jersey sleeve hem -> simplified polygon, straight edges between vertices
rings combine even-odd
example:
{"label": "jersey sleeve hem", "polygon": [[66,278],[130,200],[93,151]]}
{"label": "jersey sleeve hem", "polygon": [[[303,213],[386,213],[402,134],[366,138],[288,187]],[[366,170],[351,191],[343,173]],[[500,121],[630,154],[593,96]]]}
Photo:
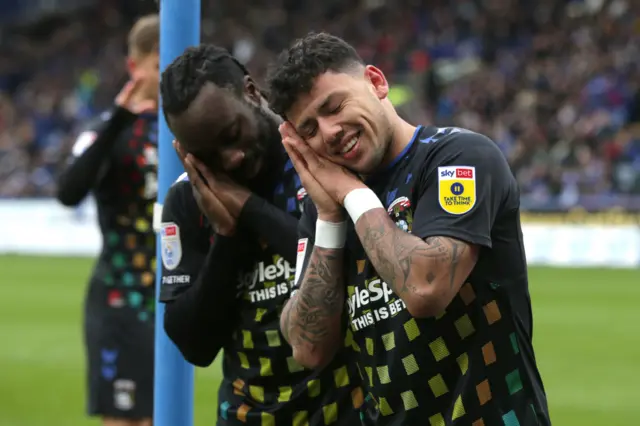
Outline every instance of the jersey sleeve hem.
{"label": "jersey sleeve hem", "polygon": [[160,293],[158,298],[159,302],[164,303],[171,302],[178,298],[185,290],[189,288],[192,284],[190,282],[186,284],[172,284],[161,283],[161,288]]}

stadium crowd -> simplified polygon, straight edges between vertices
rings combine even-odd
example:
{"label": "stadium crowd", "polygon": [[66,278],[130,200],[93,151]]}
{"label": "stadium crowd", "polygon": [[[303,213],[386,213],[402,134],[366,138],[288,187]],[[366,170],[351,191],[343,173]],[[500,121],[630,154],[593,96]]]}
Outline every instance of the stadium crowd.
{"label": "stadium crowd", "polygon": [[[362,57],[383,69],[395,86],[394,102],[405,105],[405,112],[412,121],[465,127],[491,135],[507,156],[521,186],[525,207],[546,209],[584,205],[591,208],[614,205],[640,209],[640,129],[640,59],[640,3],[621,0],[606,1],[512,0],[414,0],[323,0],[217,0],[203,4],[203,40],[222,44],[248,66],[254,76],[263,76],[274,53],[309,30],[324,30],[343,37],[357,46]],[[49,197],[53,192],[57,172],[84,121],[108,107],[125,79],[124,48],[127,31],[133,18],[107,4],[6,34],[0,43],[0,197]],[[606,4],[600,9],[589,8],[598,3]]]}

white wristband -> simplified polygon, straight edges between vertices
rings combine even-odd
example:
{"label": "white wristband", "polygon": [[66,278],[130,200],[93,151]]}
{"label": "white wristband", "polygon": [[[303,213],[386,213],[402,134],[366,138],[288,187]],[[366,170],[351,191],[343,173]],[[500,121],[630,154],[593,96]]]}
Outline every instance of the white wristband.
{"label": "white wristband", "polygon": [[359,188],[348,193],[345,198],[343,204],[346,210],[350,216],[354,224],[356,224],[361,215],[371,210],[379,208],[384,208],[384,206],[376,194],[371,189],[365,188]]}
{"label": "white wristband", "polygon": [[337,223],[325,221],[318,219],[316,223],[316,230],[314,246],[330,249],[339,249],[344,247],[346,240],[347,222],[345,221]]}

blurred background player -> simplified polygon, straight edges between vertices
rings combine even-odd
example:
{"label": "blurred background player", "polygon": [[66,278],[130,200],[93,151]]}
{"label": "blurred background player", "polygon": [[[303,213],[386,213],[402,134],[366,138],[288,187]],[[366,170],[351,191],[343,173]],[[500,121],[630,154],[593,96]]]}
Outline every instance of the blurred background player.
{"label": "blurred background player", "polygon": [[297,175],[281,145],[277,126],[282,120],[269,109],[265,98],[244,67],[224,49],[209,44],[185,50],[162,74],[161,90],[164,114],[173,133],[179,139],[178,152],[187,171],[171,188],[165,200],[162,216],[162,279],[160,300],[166,303],[164,326],[167,333],[188,361],[200,366],[208,366],[223,348],[223,380],[218,393],[218,425],[358,425],[364,397],[351,349],[344,344],[333,361],[322,366],[322,371],[307,370],[295,362],[291,349],[279,331],[279,316],[295,276],[298,219],[305,194]]}
{"label": "blurred background player", "polygon": [[103,247],[95,266],[86,296],[84,332],[87,358],[88,414],[101,417],[105,426],[150,425],[153,412],[153,375],[155,252],[155,236],[152,226],[153,207],[157,194],[157,106],[159,75],[158,63],[159,21],[158,15],[149,15],[138,20],[129,33],[127,67],[130,79],[115,99],[115,107],[101,115],[78,138],[72,150],[70,163],[60,176],[57,197],[65,206],[76,206],[91,192],[95,197],[103,240]]}

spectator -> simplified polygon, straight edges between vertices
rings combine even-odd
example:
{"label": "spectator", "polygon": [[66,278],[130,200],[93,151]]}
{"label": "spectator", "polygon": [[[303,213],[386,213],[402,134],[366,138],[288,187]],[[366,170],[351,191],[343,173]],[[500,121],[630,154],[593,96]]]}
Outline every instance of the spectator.
{"label": "spectator", "polygon": [[[523,206],[533,209],[556,209],[581,205],[591,209],[615,205],[640,208],[640,131],[633,124],[640,122],[640,3],[623,0],[604,2],[541,0],[534,2],[523,0],[431,0],[428,5],[408,0],[329,0],[322,2],[307,0],[218,0],[214,2],[203,1],[203,40],[222,44],[247,64],[256,78],[262,76],[274,53],[309,30],[327,30],[355,43],[364,59],[379,64],[395,84],[402,85],[411,120],[472,128],[493,137],[508,158],[521,186]],[[60,160],[86,119],[106,108],[123,81],[124,69],[113,74],[113,63],[121,63],[127,27],[134,16],[124,16],[108,5],[74,14],[46,28],[43,23],[7,39],[0,47],[0,97],[0,197],[48,196],[53,192],[52,182]]]}

